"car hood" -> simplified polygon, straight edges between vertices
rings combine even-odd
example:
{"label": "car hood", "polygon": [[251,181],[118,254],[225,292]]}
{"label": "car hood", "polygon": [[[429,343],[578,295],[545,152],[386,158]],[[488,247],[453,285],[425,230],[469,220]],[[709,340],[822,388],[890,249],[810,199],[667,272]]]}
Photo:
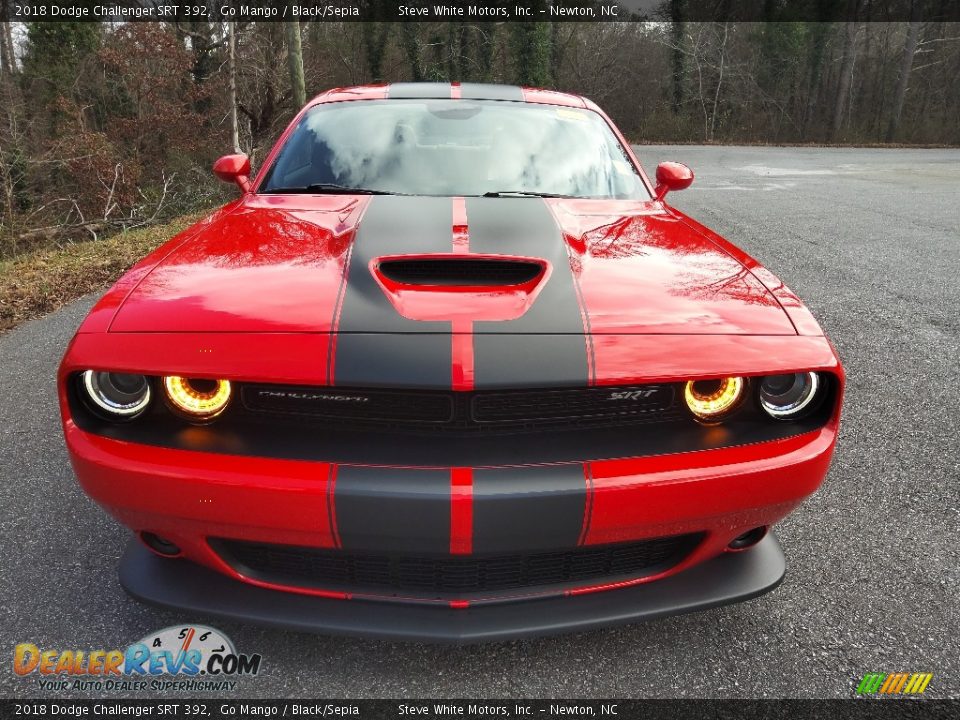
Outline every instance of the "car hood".
{"label": "car hood", "polygon": [[[528,334],[583,335],[645,334],[794,335],[795,329],[775,297],[744,264],[677,215],[652,202],[478,198],[315,196],[248,196],[232,212],[222,213],[167,253],[126,296],[110,324],[110,332],[264,332],[448,334],[451,330],[494,335]],[[536,275],[519,283],[513,273],[523,265]],[[448,264],[447,260],[489,260],[485,266]]]}

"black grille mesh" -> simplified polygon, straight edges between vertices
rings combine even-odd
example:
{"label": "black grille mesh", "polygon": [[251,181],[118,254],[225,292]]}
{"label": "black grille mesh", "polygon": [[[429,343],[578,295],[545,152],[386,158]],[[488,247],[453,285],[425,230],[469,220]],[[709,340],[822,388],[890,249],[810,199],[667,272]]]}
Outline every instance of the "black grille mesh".
{"label": "black grille mesh", "polygon": [[620,544],[525,554],[458,557],[439,557],[354,553],[341,551],[215,539],[211,543],[224,558],[241,572],[256,579],[283,585],[375,594],[393,594],[442,599],[521,590],[546,590],[641,577],[659,572],[676,564],[694,548],[701,535],[689,534]]}
{"label": "black grille mesh", "polygon": [[256,412],[290,413],[337,420],[371,420],[387,422],[440,423],[453,420],[453,399],[449,393],[426,392],[360,391],[304,387],[268,386],[245,386],[242,390],[242,396],[245,407]]}
{"label": "black grille mesh", "polygon": [[624,388],[599,388],[560,390],[492,392],[477,393],[473,398],[472,417],[478,422],[500,422],[560,419],[566,418],[629,417],[667,410],[673,404],[674,394],[670,385]]}
{"label": "black grille mesh", "polygon": [[333,420],[344,426],[388,425],[393,429],[471,431],[493,430],[497,428],[530,430],[676,420],[678,416],[675,388],[670,384],[637,386],[504,391],[450,392],[434,391],[400,391],[372,389],[300,387],[261,385],[245,385],[241,391],[244,409],[255,414],[275,413],[300,415],[328,421]]}
{"label": "black grille mesh", "polygon": [[416,285],[448,286],[452,285],[478,286],[518,285],[532,281],[542,273],[542,266],[535,262],[519,260],[508,260],[443,258],[445,259],[388,260],[379,263],[379,270],[382,275],[398,283]]}

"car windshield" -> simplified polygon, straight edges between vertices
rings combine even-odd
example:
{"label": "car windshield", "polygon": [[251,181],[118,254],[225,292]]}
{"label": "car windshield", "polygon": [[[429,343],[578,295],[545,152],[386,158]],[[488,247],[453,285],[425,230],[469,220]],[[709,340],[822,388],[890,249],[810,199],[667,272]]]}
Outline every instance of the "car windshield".
{"label": "car windshield", "polygon": [[432,100],[395,100],[330,103],[312,108],[292,131],[258,190],[262,193],[312,193],[357,191],[379,193],[446,196],[469,196],[526,194],[598,198],[647,199],[649,194],[623,148],[601,116],[592,111],[565,107],[498,101]]}

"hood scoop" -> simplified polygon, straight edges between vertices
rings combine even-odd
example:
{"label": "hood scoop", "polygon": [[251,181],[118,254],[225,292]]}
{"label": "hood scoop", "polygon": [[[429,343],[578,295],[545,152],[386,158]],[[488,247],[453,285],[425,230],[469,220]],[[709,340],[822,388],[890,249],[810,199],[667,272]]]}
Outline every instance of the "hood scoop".
{"label": "hood scoop", "polygon": [[380,257],[371,261],[370,269],[381,289],[399,314],[409,319],[425,321],[448,320],[469,320],[504,321],[518,318],[528,310],[550,275],[551,267],[545,260],[517,256],[438,254]]}
{"label": "hood scoop", "polygon": [[545,269],[544,263],[531,259],[484,257],[405,257],[379,260],[376,270],[385,281],[404,286],[453,287],[480,287],[484,288],[525,285],[541,278]]}

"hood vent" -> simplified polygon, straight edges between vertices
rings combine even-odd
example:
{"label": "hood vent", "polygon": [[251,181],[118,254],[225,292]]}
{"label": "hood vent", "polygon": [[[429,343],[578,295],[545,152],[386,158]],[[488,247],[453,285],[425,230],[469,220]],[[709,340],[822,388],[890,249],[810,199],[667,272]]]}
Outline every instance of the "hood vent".
{"label": "hood vent", "polygon": [[378,267],[379,273],[388,280],[401,285],[480,287],[522,285],[538,279],[544,272],[544,264],[531,260],[457,257],[445,258],[419,258],[382,260]]}

